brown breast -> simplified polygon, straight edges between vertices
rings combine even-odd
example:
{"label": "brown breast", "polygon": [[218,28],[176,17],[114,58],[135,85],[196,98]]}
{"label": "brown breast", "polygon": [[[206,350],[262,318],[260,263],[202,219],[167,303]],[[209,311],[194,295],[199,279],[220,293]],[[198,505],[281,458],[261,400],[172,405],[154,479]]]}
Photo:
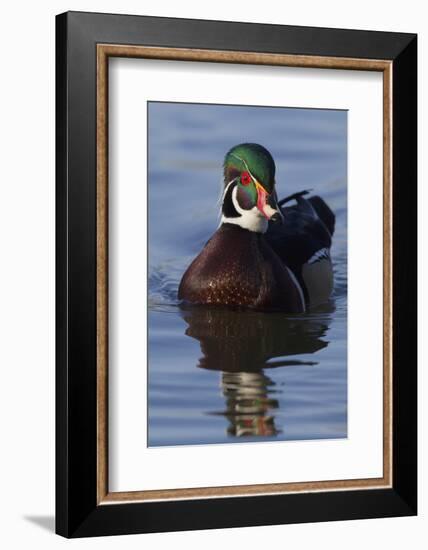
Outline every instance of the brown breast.
{"label": "brown breast", "polygon": [[180,283],[178,295],[179,299],[198,304],[214,304],[232,306],[246,306],[261,309],[280,309],[291,313],[302,312],[304,308],[299,291],[288,270],[265,240],[262,234],[249,231],[233,224],[223,224],[211,238],[186,271]]}

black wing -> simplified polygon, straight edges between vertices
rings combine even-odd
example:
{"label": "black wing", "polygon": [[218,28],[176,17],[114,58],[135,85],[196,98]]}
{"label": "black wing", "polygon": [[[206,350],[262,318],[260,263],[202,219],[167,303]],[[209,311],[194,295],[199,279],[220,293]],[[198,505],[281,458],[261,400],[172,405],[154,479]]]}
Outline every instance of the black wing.
{"label": "black wing", "polygon": [[[308,194],[308,191],[301,191],[278,202],[284,217],[284,224],[269,224],[268,230],[265,236],[273,249],[284,262],[289,267],[294,271],[296,275],[300,276],[302,265],[320,251],[329,250],[335,225],[335,215],[321,197],[315,196],[306,199],[304,195]],[[297,204],[287,207],[282,206],[294,199]]]}

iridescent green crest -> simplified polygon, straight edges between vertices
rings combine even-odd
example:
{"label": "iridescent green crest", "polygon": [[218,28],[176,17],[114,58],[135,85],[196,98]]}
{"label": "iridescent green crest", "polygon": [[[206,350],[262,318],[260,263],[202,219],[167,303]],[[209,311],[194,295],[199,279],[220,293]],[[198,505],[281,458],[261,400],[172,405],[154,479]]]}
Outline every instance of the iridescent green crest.
{"label": "iridescent green crest", "polygon": [[[229,150],[225,157],[224,164],[224,175],[225,185],[234,179],[243,175],[247,172],[259,182],[265,189],[269,193],[273,192],[275,180],[275,164],[271,154],[266,148],[258,144],[252,143],[243,143],[236,146]],[[252,186],[248,185],[248,192]],[[244,188],[245,186],[245,178],[244,181]]]}

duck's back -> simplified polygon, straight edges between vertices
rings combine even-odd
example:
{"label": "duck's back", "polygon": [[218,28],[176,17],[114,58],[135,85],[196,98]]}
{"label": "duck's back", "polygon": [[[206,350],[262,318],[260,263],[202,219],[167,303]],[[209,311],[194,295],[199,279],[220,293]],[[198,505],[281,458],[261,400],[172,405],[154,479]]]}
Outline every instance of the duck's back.
{"label": "duck's back", "polygon": [[280,204],[295,198],[297,204],[281,209],[284,217],[284,223],[280,225],[270,225],[266,237],[268,243],[285,264],[293,271],[305,295],[307,305],[315,305],[327,301],[333,289],[333,269],[330,254],[330,249],[335,226],[335,216],[324,200],[317,196],[307,199],[302,196],[308,192],[304,191],[281,201]]}
{"label": "duck's back", "polygon": [[278,257],[267,242],[262,234],[246,230],[236,225],[225,223],[214,234],[186,271],[181,281],[178,294],[179,299],[198,304],[214,304],[232,306],[244,306],[262,309],[281,309],[291,313],[304,311],[301,291],[293,275]]}

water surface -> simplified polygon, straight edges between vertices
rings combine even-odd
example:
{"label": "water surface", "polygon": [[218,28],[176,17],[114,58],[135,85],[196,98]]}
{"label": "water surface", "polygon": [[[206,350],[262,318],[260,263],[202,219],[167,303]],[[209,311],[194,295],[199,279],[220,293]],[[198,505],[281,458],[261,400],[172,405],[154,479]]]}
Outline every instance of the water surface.
{"label": "water surface", "polygon": [[[347,437],[347,266],[346,201],[347,113],[342,111],[203,105],[150,102],[149,107],[149,312],[148,442],[149,446],[331,438]],[[325,199],[336,214],[336,227],[332,251],[335,275],[335,290],[330,303],[301,315],[231,310],[226,308],[202,307],[182,308],[177,300],[178,284],[185,269],[217,228],[223,157],[226,151],[235,144],[246,141],[258,142],[268,148],[275,159],[277,170],[277,190],[279,198],[303,189],[311,189]]]}

